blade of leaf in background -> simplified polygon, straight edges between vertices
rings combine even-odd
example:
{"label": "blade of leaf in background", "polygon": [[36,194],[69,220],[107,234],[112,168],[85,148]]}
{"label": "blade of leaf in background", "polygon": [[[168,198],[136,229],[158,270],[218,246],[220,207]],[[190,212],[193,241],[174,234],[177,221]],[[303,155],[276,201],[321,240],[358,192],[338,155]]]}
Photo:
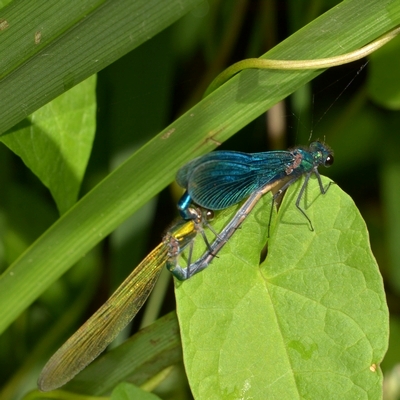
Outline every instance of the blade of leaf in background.
{"label": "blade of leaf in background", "polygon": [[[239,74],[191,109],[144,146],[71,209],[4,273],[0,280],[0,331],[4,330],[16,316],[69,267],[131,214],[173,180],[176,169],[189,159],[215,147],[215,141],[225,140],[277,102],[320,73],[313,71],[290,72],[286,71],[265,71],[249,70]],[[328,12],[280,44],[266,55],[271,58],[302,59],[340,54],[363,45],[400,23],[400,3],[380,0],[347,0]]]}
{"label": "blade of leaf in background", "polygon": [[399,247],[400,239],[400,232],[399,228],[400,218],[400,210],[399,206],[400,196],[400,188],[399,184],[400,180],[400,166],[396,158],[389,158],[383,166],[381,173],[382,185],[382,195],[385,206],[386,213],[385,217],[387,230],[386,238],[389,261],[389,270],[390,284],[393,289],[399,293],[400,291],[400,271],[399,267],[400,263],[400,251]]}
{"label": "blade of leaf in background", "polygon": [[394,110],[398,110],[400,106],[398,71],[400,67],[400,59],[393,55],[397,55],[400,49],[400,37],[397,37],[386,45],[369,56],[370,60],[370,65],[368,77],[368,94],[371,99],[378,104],[386,108]]}
{"label": "blade of leaf in background", "polygon": [[[379,130],[387,132],[384,142],[379,138],[375,144],[382,147],[381,166],[380,172],[382,199],[384,206],[386,227],[384,241],[387,250],[389,267],[387,272],[389,276],[388,281],[391,289],[400,292],[400,253],[399,248],[400,232],[399,228],[400,216],[399,204],[400,200],[399,180],[400,176],[400,166],[398,162],[398,147],[400,143],[397,132],[400,120],[397,113],[387,113],[378,116],[382,119]],[[370,69],[367,82],[368,97],[381,107],[395,111],[400,108],[399,64],[398,54],[400,49],[400,38],[396,38],[386,46],[371,55]]]}
{"label": "blade of leaf in background", "polygon": [[7,264],[8,265],[15,261],[21,253],[31,245],[33,241],[49,228],[57,219],[58,215],[55,208],[49,207],[48,203],[42,202],[39,194],[33,190],[28,190],[20,184],[7,182],[8,184],[2,188],[2,193],[0,197],[0,207],[4,216],[3,222],[6,228],[2,235],[2,242],[6,250],[4,257]]}
{"label": "blade of leaf in background", "polygon": [[[388,313],[382,279],[371,251],[366,226],[352,200],[336,185],[332,185],[326,195],[321,195],[317,179],[311,179],[301,203],[313,223],[315,231],[311,231],[306,220],[295,205],[302,181],[292,186],[285,196],[271,232],[266,260],[260,265],[260,254],[267,238],[270,199],[266,195],[207,270],[176,286],[177,312],[180,323],[185,365],[193,393],[195,398],[338,398],[345,399],[364,398],[379,399],[382,389],[382,374],[378,366],[382,360],[388,345]],[[323,178],[325,186],[329,179]]]}
{"label": "blade of leaf in background", "polygon": [[61,214],[68,210],[77,200],[78,194],[91,151],[96,127],[96,76],[92,76],[36,111],[6,133],[0,136],[0,140],[23,160],[26,165],[35,173],[45,186],[49,188]]}
{"label": "blade of leaf in background", "polygon": [[[110,0],[94,0],[82,2],[77,0],[59,0],[30,2],[14,1],[0,11],[0,19],[7,22],[7,28],[0,31],[0,52],[3,56],[0,65],[0,91],[2,95],[0,101],[1,116],[0,123],[1,134],[48,102],[93,74],[99,71],[170,25],[202,1],[200,0],[170,0],[166,3],[155,0],[122,0],[117,2]],[[40,33],[40,43],[34,38]]]}

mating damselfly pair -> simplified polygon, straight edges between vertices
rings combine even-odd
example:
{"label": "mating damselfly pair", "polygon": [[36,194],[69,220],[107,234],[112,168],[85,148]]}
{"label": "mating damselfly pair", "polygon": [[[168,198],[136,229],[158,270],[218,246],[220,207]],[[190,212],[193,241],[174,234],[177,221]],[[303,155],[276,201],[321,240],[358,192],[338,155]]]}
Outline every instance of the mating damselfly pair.
{"label": "mating damselfly pair", "polygon": [[[53,390],[65,384],[97,357],[117,335],[134,317],[142,306],[153,288],[164,264],[178,280],[185,280],[205,269],[239,227],[263,195],[277,185],[282,184],[273,197],[273,201],[279,196],[292,184],[304,175],[305,179],[296,201],[296,206],[306,219],[312,231],[312,222],[300,205],[300,201],[304,193],[311,175],[316,174],[322,195],[326,193],[328,187],[323,186],[318,170],[321,164],[328,168],[333,162],[333,152],[322,142],[312,142],[308,148],[297,148],[286,151],[275,151],[249,154],[231,151],[217,151],[194,159],[179,170],[177,176],[177,181],[186,191],[179,202],[178,207],[182,218],[168,230],[162,241],[134,270],[118,288],[106,303],[53,355],[44,368],[38,381],[39,388],[44,391]],[[211,227],[205,210],[221,210],[245,200],[234,216],[220,232],[215,232],[215,239],[210,243],[204,232],[205,228]],[[191,256],[194,241],[200,233],[206,243],[204,254],[195,261]],[[187,250],[187,267],[180,266],[179,258]]]}

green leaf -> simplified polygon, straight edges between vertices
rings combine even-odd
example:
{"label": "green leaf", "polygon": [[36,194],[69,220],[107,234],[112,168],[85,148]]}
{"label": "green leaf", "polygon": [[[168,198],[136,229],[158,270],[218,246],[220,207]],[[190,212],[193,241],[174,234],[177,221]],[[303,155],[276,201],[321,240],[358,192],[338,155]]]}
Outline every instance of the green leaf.
{"label": "green leaf", "polygon": [[0,9],[4,7],[12,1],[13,0],[0,0]]}
{"label": "green leaf", "polygon": [[200,274],[177,286],[176,294],[185,364],[194,398],[290,398],[329,399],[379,398],[381,394],[382,375],[379,367],[388,345],[388,314],[381,276],[370,248],[366,226],[352,200],[336,185],[331,185],[326,195],[321,195],[317,179],[311,179],[301,205],[311,220],[315,231],[310,230],[308,222],[295,205],[302,181],[291,187],[286,194],[268,240],[268,255],[260,266],[260,253],[265,244],[268,227],[270,197],[265,197],[210,266]]}
{"label": "green leaf", "polygon": [[83,177],[91,151],[96,125],[96,111],[95,100],[96,77],[93,76],[52,101],[12,128],[7,134],[0,136],[0,140],[5,144],[15,153],[21,157],[24,162],[50,190],[61,214],[68,210],[76,201]]}

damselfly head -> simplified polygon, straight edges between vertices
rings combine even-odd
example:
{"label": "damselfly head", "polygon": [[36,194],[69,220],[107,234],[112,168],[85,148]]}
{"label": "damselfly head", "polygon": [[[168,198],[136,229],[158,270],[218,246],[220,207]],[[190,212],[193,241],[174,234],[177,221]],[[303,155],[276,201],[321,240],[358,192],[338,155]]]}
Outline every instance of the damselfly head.
{"label": "damselfly head", "polygon": [[319,141],[311,142],[309,147],[310,151],[313,155],[314,161],[314,163],[318,165],[322,164],[326,167],[330,167],[333,163],[334,162],[334,158],[333,151],[326,144]]}

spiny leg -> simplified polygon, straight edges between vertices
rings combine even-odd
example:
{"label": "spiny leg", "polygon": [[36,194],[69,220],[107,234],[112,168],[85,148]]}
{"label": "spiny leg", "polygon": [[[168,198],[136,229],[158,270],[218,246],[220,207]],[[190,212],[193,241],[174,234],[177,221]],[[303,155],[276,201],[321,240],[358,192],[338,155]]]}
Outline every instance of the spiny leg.
{"label": "spiny leg", "polygon": [[305,177],[305,180],[301,188],[295,204],[298,209],[305,217],[308,221],[310,226],[311,231],[315,231],[314,230],[312,223],[310,219],[306,213],[300,206],[300,202],[303,195],[308,184],[309,178],[310,180],[311,173],[307,173]]}
{"label": "spiny leg", "polygon": [[324,187],[321,178],[321,177],[318,170],[316,169],[315,168],[313,172],[314,172],[318,180],[319,185],[321,193],[322,195],[326,194],[331,185],[335,183],[336,182],[329,182],[325,189]]}

